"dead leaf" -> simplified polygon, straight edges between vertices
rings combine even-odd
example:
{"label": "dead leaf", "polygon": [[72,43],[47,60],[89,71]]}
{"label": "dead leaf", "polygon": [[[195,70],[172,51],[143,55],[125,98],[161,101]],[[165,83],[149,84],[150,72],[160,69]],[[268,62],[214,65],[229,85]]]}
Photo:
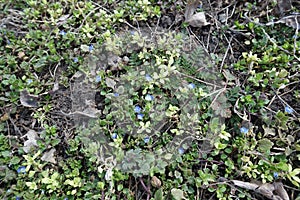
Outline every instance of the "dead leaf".
{"label": "dead leaf", "polygon": [[[252,183],[236,180],[232,180],[233,184],[239,187],[250,190],[254,191],[267,198],[273,200],[289,200],[288,194],[287,193],[283,187],[282,183],[275,182],[274,184],[268,183],[262,184]],[[278,195],[274,195],[275,192]]]}
{"label": "dead leaf", "polygon": [[44,153],[42,157],[41,158],[42,161],[50,162],[54,164],[55,164],[57,163],[55,159],[54,154],[56,150],[57,149],[53,148],[49,151]]}
{"label": "dead leaf", "polygon": [[115,88],[113,87],[117,84],[116,83],[113,79],[106,77],[106,80],[105,81],[107,86],[113,89]]}
{"label": "dead leaf", "polygon": [[300,30],[300,24],[299,26],[300,20],[300,15],[289,15],[291,16],[284,17],[278,21],[276,22],[279,23],[283,23],[288,26],[293,28],[296,29]]}
{"label": "dead leaf", "polygon": [[206,20],[206,18],[204,12],[201,12],[197,13],[193,15],[187,20],[185,21],[189,23],[189,25],[193,26],[194,27],[201,27],[205,26],[209,24]]}
{"label": "dead leaf", "polygon": [[274,184],[276,193],[284,200],[290,200],[290,199],[285,189],[284,188],[282,183],[280,182],[274,182],[276,183],[272,183]]}
{"label": "dead leaf", "polygon": [[66,14],[68,15],[62,15],[58,20],[57,18],[56,24],[57,22],[57,26],[59,26],[66,23],[70,16],[70,14]]}
{"label": "dead leaf", "polygon": [[18,58],[22,59],[25,55],[26,54],[22,51],[18,53]]}
{"label": "dead leaf", "polygon": [[24,143],[24,144],[23,148],[24,152],[28,153],[30,150],[31,149],[34,147],[38,146],[37,141],[38,137],[37,132],[33,130],[29,130],[25,135],[27,138],[27,139]]}
{"label": "dead leaf", "polygon": [[161,186],[161,180],[159,179],[155,176],[154,175],[151,179],[151,184],[153,187],[160,188]]}
{"label": "dead leaf", "polygon": [[200,27],[205,26],[209,24],[206,20],[206,18],[204,12],[199,12],[195,14],[194,14],[197,9],[197,8],[200,4],[200,1],[198,0],[192,0],[187,4],[185,12],[185,22],[186,22],[191,26],[196,27]]}
{"label": "dead leaf", "polygon": [[193,0],[189,1],[186,7],[185,13],[184,15],[186,20],[187,20],[192,17],[192,16],[196,10],[199,5],[200,5],[200,1],[198,0]]}
{"label": "dead leaf", "polygon": [[55,82],[53,86],[52,92],[54,92],[58,90],[59,90],[59,83],[57,82]]}
{"label": "dead leaf", "polygon": [[290,15],[282,18],[279,20],[275,22],[269,22],[265,25],[272,25],[280,23],[282,23],[286,25],[295,29],[296,29],[300,30],[300,14],[293,14],[295,15]]}
{"label": "dead leaf", "polygon": [[28,107],[38,107],[38,96],[29,94],[27,90],[24,90],[20,92],[20,101],[23,106]]}
{"label": "dead leaf", "polygon": [[276,134],[275,129],[267,127],[263,125],[264,133],[264,137],[271,135],[271,136],[275,136]]}
{"label": "dead leaf", "polygon": [[292,4],[291,0],[277,0],[277,5],[280,13],[282,14],[286,13],[292,9]]}
{"label": "dead leaf", "polygon": [[10,114],[6,113],[4,114],[0,117],[0,121],[3,121],[1,122],[6,121],[9,119],[9,115]]}

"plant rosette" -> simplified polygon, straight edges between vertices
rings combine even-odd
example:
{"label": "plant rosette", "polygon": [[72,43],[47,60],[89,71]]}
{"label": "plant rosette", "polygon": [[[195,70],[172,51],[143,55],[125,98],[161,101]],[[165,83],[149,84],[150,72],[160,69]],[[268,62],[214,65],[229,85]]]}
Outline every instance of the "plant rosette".
{"label": "plant rosette", "polygon": [[[88,126],[90,131],[81,131],[82,140],[88,151],[96,154],[99,161],[105,163],[109,159],[111,165],[123,171],[132,173],[138,176],[147,174],[154,171],[163,171],[165,167],[179,156],[188,149],[194,139],[203,141],[202,150],[209,151],[213,146],[213,140],[219,135],[225,116],[222,109],[226,110],[226,100],[220,79],[210,58],[200,46],[194,45],[191,49],[187,48],[191,41],[188,37],[182,34],[177,34],[164,30],[154,33],[147,29],[138,32],[122,33],[115,37],[107,38],[106,42],[98,47],[94,44],[94,51],[86,58],[88,69],[84,76],[85,80],[79,79],[75,84],[81,85],[85,84],[84,89],[90,88],[84,100],[79,93],[73,93],[73,102],[74,108],[84,107],[86,112],[86,106],[81,106],[93,100],[98,89],[104,95],[106,104],[98,117],[103,119],[92,123],[94,127]],[[209,98],[211,102],[210,118],[213,123],[204,134],[200,132],[201,126],[199,122],[200,112],[199,99]],[[180,62],[177,61],[183,58],[188,60],[191,67],[201,70],[201,79],[193,78],[193,74],[187,74],[181,68]],[[95,114],[87,113],[81,118],[88,122],[93,120],[87,116]],[[119,136],[111,140],[111,131]],[[97,83],[92,82],[97,77]],[[99,74],[103,77],[99,79]],[[78,127],[83,125],[79,123]]]}

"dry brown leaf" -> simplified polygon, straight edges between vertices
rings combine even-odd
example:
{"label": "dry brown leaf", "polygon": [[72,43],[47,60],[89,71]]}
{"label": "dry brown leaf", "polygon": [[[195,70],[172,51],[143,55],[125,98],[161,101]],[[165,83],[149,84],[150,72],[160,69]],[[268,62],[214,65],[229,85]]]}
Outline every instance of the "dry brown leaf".
{"label": "dry brown leaf", "polygon": [[281,14],[286,13],[290,10],[292,9],[292,4],[291,0],[277,0],[277,4],[279,11]]}
{"label": "dry brown leaf", "polygon": [[20,101],[23,106],[28,107],[38,107],[38,96],[29,94],[27,90],[24,90],[20,92]]}
{"label": "dry brown leaf", "polygon": [[50,162],[54,164],[55,164],[57,163],[55,159],[54,154],[56,150],[53,148],[49,151],[45,152],[41,158],[42,161]]}
{"label": "dry brown leaf", "polygon": [[191,26],[196,27],[200,27],[205,26],[209,24],[206,20],[206,18],[204,12],[199,12],[195,14],[194,14],[197,9],[197,8],[200,4],[200,1],[198,0],[192,0],[187,4],[185,12],[185,22],[186,22]]}
{"label": "dry brown leaf", "polygon": [[155,176],[154,175],[151,179],[151,184],[153,187],[160,188],[161,186],[161,180],[159,179]]}
{"label": "dry brown leaf", "polygon": [[290,199],[285,189],[284,188],[282,183],[280,182],[275,182],[274,184],[276,193],[284,200],[290,200]]}
{"label": "dry brown leaf", "polygon": [[194,27],[201,27],[205,26],[209,24],[206,20],[206,18],[204,12],[199,12],[193,15],[185,21],[189,23],[189,25],[193,26]]}
{"label": "dry brown leaf", "polygon": [[300,14],[294,14],[296,15],[292,15],[284,17],[279,20],[275,22],[270,22],[265,25],[271,25],[280,23],[284,23],[286,25],[295,29],[296,29],[300,30]]}
{"label": "dry brown leaf", "polygon": [[116,84],[116,83],[113,79],[106,77],[105,82],[107,86],[113,89],[114,89],[114,88]]}
{"label": "dry brown leaf", "polygon": [[18,53],[18,58],[22,59],[25,55],[26,54],[22,51]]}
{"label": "dry brown leaf", "polygon": [[[269,183],[261,184],[252,183],[236,180],[232,180],[233,184],[239,187],[246,189],[251,190],[260,194],[269,199],[274,200],[290,200],[288,195],[285,189],[284,188],[282,183],[278,182],[272,183],[274,184]],[[276,193],[277,195],[273,194]]]}
{"label": "dry brown leaf", "polygon": [[38,146],[37,143],[38,136],[36,131],[32,130],[30,130],[24,135],[28,138],[27,139],[24,143],[24,144],[23,148],[24,152],[28,153],[30,150],[31,149],[34,147]]}
{"label": "dry brown leaf", "polygon": [[196,10],[199,5],[200,5],[200,1],[198,0],[193,0],[189,1],[186,7],[185,13],[184,15],[186,20],[187,20],[192,17],[192,16]]}

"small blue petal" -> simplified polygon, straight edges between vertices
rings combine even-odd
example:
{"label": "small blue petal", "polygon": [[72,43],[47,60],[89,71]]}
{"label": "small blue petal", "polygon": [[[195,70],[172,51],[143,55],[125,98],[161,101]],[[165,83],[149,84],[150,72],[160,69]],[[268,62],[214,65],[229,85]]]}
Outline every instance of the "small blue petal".
{"label": "small blue petal", "polygon": [[117,133],[113,133],[111,137],[113,139],[117,139],[118,137]]}
{"label": "small blue petal", "polygon": [[151,140],[150,139],[148,136],[144,138],[144,142],[147,143]]}
{"label": "small blue petal", "polygon": [[92,44],[89,46],[89,51],[92,51],[94,48]]}
{"label": "small blue petal", "polygon": [[66,36],[66,32],[63,30],[61,30],[60,33],[60,35],[64,36],[65,34]]}
{"label": "small blue petal", "polygon": [[285,107],[285,112],[289,114],[293,113],[293,109],[288,106]]}
{"label": "small blue petal", "polygon": [[150,82],[151,81],[153,80],[151,76],[148,74],[145,75],[146,80]]}
{"label": "small blue petal", "polygon": [[16,200],[21,200],[21,197],[16,196]]}
{"label": "small blue petal", "polygon": [[274,172],[273,175],[274,178],[277,179],[278,179],[278,175],[279,177],[278,172]]}
{"label": "small blue petal", "polygon": [[76,63],[78,62],[78,58],[76,57],[72,60]]}
{"label": "small blue petal", "polygon": [[187,86],[191,89],[194,89],[196,87],[194,83],[191,83]]}
{"label": "small blue petal", "polygon": [[245,127],[241,127],[240,130],[241,133],[245,134],[249,133],[247,132],[250,130]]}
{"label": "small blue petal", "polygon": [[97,75],[95,79],[96,83],[99,83],[101,80],[101,76]]}
{"label": "small blue petal", "polygon": [[17,169],[17,173],[26,173],[26,167],[25,166],[21,166]]}
{"label": "small blue petal", "polygon": [[179,154],[183,154],[184,152],[184,150],[181,146],[178,150]]}
{"label": "small blue petal", "polygon": [[34,81],[32,79],[28,79],[27,82],[28,85],[32,83]]}
{"label": "small blue petal", "polygon": [[130,31],[130,34],[133,35],[135,34],[135,31]]}
{"label": "small blue petal", "polygon": [[120,95],[118,93],[114,93],[114,96],[117,97]]}
{"label": "small blue petal", "polygon": [[145,114],[139,113],[137,116],[138,119],[141,120],[143,119],[144,115]]}
{"label": "small blue petal", "polygon": [[68,198],[64,198],[64,200],[68,200]]}
{"label": "small blue petal", "polygon": [[11,43],[9,39],[7,39],[6,43],[7,41],[7,45],[10,45]]}
{"label": "small blue petal", "polygon": [[135,106],[134,110],[136,113],[140,113],[142,109],[141,108],[140,106]]}
{"label": "small blue petal", "polygon": [[152,95],[148,94],[147,94],[145,98],[145,100],[150,101],[154,100],[154,97]]}

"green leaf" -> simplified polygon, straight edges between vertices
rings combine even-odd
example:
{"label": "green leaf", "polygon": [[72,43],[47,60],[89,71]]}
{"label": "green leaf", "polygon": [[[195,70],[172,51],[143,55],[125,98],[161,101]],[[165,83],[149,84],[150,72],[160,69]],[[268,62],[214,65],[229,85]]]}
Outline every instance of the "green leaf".
{"label": "green leaf", "polygon": [[173,188],[171,191],[171,193],[174,199],[176,200],[180,200],[185,199],[184,196],[184,192],[183,191],[179,189]]}
{"label": "green leaf", "polygon": [[268,139],[265,138],[261,140],[258,142],[258,147],[260,151],[266,153],[266,152],[270,152],[270,150],[274,144],[273,142],[272,142]]}
{"label": "green leaf", "polygon": [[163,193],[161,188],[157,190],[154,195],[154,199],[157,200],[163,200]]}

